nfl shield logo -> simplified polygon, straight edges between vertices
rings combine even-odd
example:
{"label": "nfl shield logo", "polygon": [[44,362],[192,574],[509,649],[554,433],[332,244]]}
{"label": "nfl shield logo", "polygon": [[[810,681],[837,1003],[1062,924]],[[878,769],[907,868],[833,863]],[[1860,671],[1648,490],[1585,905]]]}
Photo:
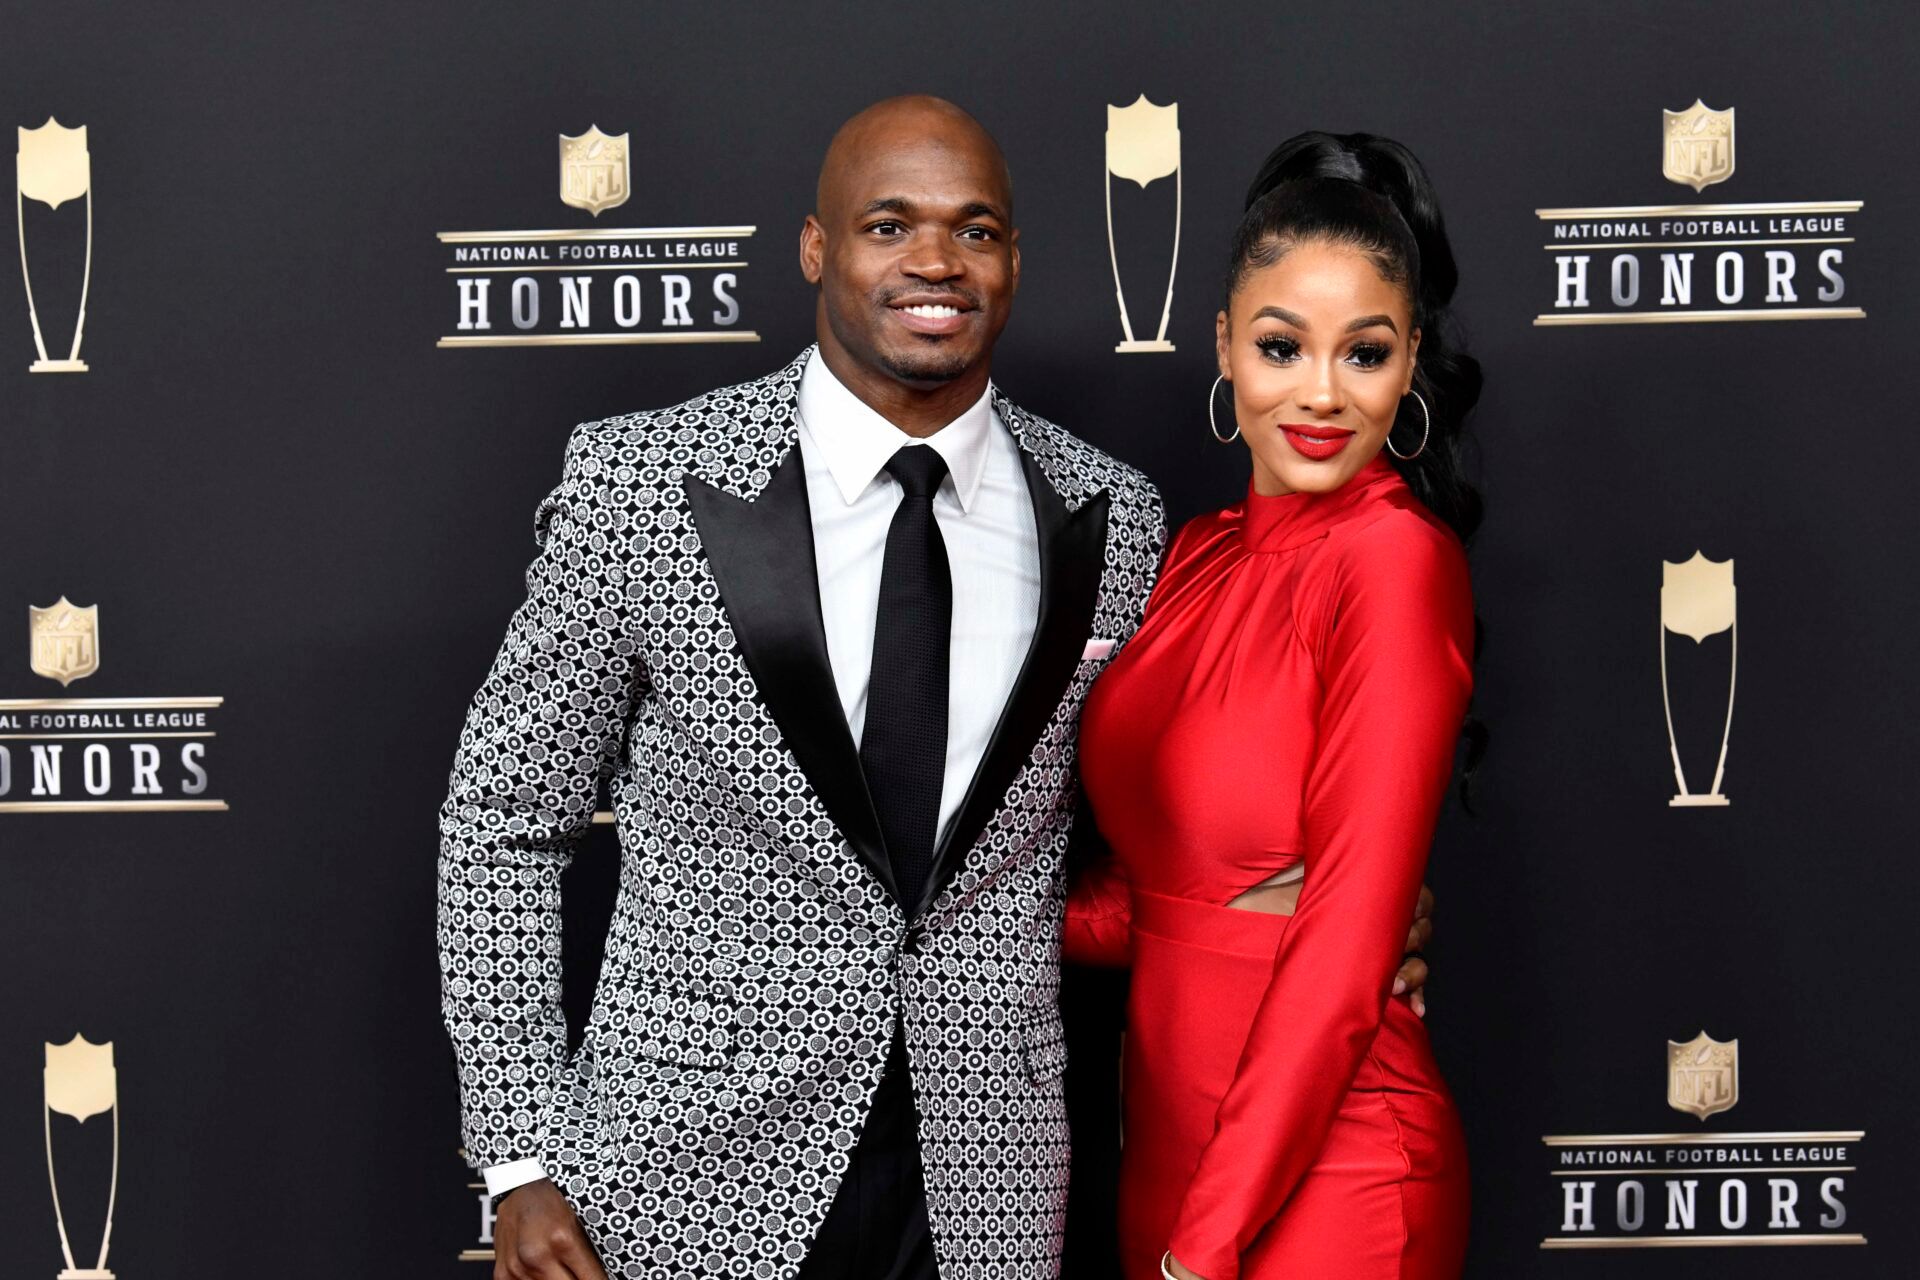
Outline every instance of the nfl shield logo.
{"label": "nfl shield logo", "polygon": [[630,195],[629,134],[606,135],[596,126],[579,136],[560,135],[561,199],[565,204],[586,210],[597,217],[598,213],[625,203]]}
{"label": "nfl shield logo", "polygon": [[1681,111],[1663,111],[1664,123],[1663,175],[1671,181],[1690,186],[1698,193],[1706,186],[1724,181],[1733,174],[1735,166],[1734,141],[1734,110],[1715,111],[1698,99],[1692,106]]}
{"label": "nfl shield logo", "polygon": [[1718,1042],[1703,1031],[1687,1043],[1668,1041],[1668,1102],[1674,1109],[1692,1114],[1704,1121],[1709,1116],[1730,1109],[1738,1100],[1738,1041]]}
{"label": "nfl shield logo", "polygon": [[63,686],[94,673],[99,666],[97,605],[80,608],[62,596],[55,605],[42,608],[29,605],[31,642],[30,665],[35,673],[60,682]]}

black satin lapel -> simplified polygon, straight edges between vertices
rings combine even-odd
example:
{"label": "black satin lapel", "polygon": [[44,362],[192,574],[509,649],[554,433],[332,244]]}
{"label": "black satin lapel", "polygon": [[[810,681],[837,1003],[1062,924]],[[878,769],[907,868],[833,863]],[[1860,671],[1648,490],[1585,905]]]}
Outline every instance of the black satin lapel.
{"label": "black satin lapel", "polygon": [[1023,450],[1021,457],[1036,518],[1041,573],[1040,597],[1035,634],[1019,675],[963,802],[936,851],[921,911],[933,901],[957,872],[967,854],[1005,798],[1005,794],[1061,700],[1082,655],[1097,603],[1107,532],[1109,497],[1101,491],[1071,513],[1038,465]]}
{"label": "black satin lapel", "polygon": [[896,890],[877,816],[834,683],[824,632],[803,463],[797,446],[787,454],[758,498],[748,503],[689,474],[683,482],[705,554],[714,574],[739,647],[766,707],[828,812],[852,846],[893,894]]}

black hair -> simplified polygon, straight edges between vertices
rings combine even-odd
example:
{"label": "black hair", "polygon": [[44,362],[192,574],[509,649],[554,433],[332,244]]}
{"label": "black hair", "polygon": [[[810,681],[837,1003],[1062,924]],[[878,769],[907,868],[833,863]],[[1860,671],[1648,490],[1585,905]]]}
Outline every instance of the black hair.
{"label": "black hair", "polygon": [[[1410,460],[1388,455],[1417,498],[1467,544],[1482,522],[1483,499],[1466,472],[1465,421],[1481,395],[1482,375],[1478,361],[1461,349],[1450,308],[1459,274],[1435,190],[1422,165],[1409,149],[1395,140],[1363,133],[1337,134],[1309,130],[1282,142],[1266,159],[1247,190],[1244,214],[1234,238],[1226,291],[1230,297],[1250,272],[1271,264],[1296,244],[1328,240],[1356,248],[1371,258],[1385,280],[1408,291],[1414,324],[1422,331],[1412,386],[1426,403],[1432,424],[1424,447]],[[1466,748],[1461,797],[1470,807],[1470,782],[1488,743],[1485,726],[1470,714],[1462,733]],[[1405,400],[1390,434],[1404,453],[1417,448],[1424,428],[1419,406]],[[1485,633],[1476,617],[1475,655]]]}

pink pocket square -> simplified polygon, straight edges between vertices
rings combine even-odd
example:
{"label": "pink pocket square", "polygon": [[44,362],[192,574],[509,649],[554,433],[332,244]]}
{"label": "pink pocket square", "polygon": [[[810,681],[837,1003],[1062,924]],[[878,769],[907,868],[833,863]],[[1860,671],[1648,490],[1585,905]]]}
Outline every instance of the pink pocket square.
{"label": "pink pocket square", "polygon": [[1081,661],[1104,659],[1108,657],[1115,648],[1116,641],[1112,639],[1094,638],[1087,641],[1082,656]]}

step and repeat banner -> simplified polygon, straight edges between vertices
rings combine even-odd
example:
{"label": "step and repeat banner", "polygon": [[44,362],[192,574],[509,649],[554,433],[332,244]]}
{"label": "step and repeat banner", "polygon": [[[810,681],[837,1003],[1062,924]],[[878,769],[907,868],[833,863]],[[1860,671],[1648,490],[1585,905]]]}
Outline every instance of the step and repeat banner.
{"label": "step and repeat banner", "polygon": [[[882,95],[927,90],[968,106],[1005,144],[1026,271],[994,375],[1013,396],[1150,473],[1180,520],[1237,498],[1248,464],[1207,430],[1213,320],[1243,188],[1270,147],[1301,128],[1381,132],[1410,144],[1438,184],[1462,272],[1459,311],[1488,383],[1475,423],[1488,517],[1471,555],[1485,634],[1475,707],[1492,734],[1471,813],[1450,802],[1430,868],[1438,902],[1429,1023],[1471,1137],[1474,1276],[1901,1276],[1915,1267],[1915,811],[1916,320],[1915,13],[1895,4],[1320,5],[853,5],[8,6],[0,20],[0,103],[12,130],[15,236],[0,264],[0,1204],[10,1276],[488,1276],[492,1219],[462,1152],[433,948],[436,818],[463,713],[523,592],[536,504],[556,481],[570,428],[771,371],[811,340],[812,302],[795,257],[821,151],[840,120]],[[1102,1277],[1111,1163],[1099,1123],[1111,1085],[1115,978],[1071,979],[1082,1138],[1068,1275]],[[567,998],[578,1034],[612,897],[618,850],[599,825],[567,875]]]}

